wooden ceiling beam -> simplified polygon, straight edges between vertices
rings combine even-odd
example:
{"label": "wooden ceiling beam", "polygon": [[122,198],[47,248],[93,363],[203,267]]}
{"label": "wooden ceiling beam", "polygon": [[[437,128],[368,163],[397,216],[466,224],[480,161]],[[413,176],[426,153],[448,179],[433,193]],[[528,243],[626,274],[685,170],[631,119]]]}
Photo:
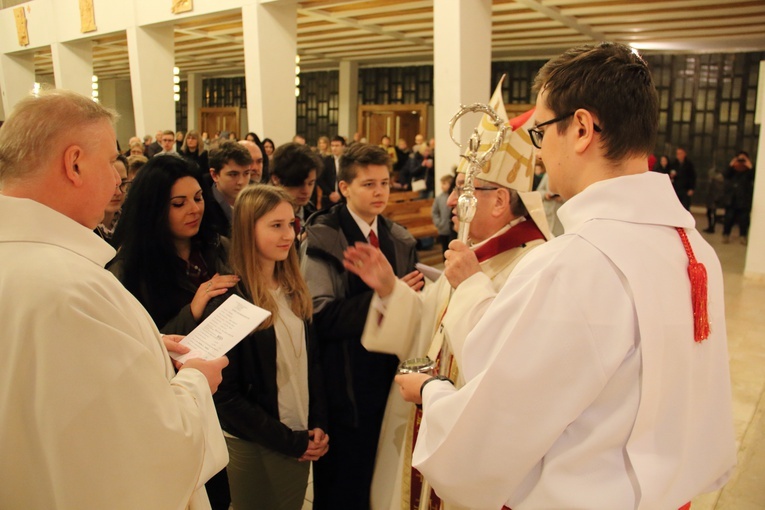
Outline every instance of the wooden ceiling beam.
{"label": "wooden ceiling beam", "polygon": [[362,23],[356,20],[352,19],[338,17],[326,11],[315,10],[299,9],[298,12],[308,16],[324,20],[342,26],[353,28],[399,40],[404,41],[416,46],[421,46],[432,49],[432,45],[423,39],[411,37],[404,33],[385,29],[383,26]]}
{"label": "wooden ceiling beam", "polygon": [[225,35],[220,35],[213,33],[199,30],[181,29],[176,28],[174,33],[178,33],[204,39],[211,39],[223,42],[232,43],[239,45],[243,44],[243,37],[233,37]]}
{"label": "wooden ceiling beam", "polygon": [[538,0],[515,0],[515,1],[560,23],[571,28],[595,41],[601,41],[606,40],[605,35],[582,23],[577,19],[571,16],[567,16],[561,13],[560,9],[556,7],[551,7],[543,4]]}

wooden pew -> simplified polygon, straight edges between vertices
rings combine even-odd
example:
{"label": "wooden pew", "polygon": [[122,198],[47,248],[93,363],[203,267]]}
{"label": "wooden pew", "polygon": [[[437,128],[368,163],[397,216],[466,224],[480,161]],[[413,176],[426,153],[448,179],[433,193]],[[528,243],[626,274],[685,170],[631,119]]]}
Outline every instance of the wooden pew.
{"label": "wooden pew", "polygon": [[388,203],[394,203],[411,201],[420,199],[420,191],[391,191],[389,196]]}
{"label": "wooden pew", "polygon": [[398,223],[403,226],[417,239],[432,237],[437,237],[438,233],[437,229],[433,223],[431,213],[433,202],[433,198],[423,199],[419,199],[419,192],[415,192],[418,198],[403,201],[389,202],[382,215]]}

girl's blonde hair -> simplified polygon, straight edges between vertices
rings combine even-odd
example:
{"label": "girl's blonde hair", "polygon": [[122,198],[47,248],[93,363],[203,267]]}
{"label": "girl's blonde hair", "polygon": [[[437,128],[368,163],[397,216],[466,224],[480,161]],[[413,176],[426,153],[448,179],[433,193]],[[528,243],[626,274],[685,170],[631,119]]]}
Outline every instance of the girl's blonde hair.
{"label": "girl's blonde hair", "polygon": [[[245,187],[237,197],[233,211],[232,224],[232,236],[229,257],[229,261],[233,272],[241,278],[240,287],[254,304],[273,313],[258,329],[264,329],[271,326],[277,313],[277,304],[270,290],[270,282],[262,272],[261,262],[257,252],[255,225],[265,215],[284,202],[293,204],[292,197],[285,191],[274,186],[257,184]],[[306,284],[300,272],[297,251],[293,243],[286,260],[275,263],[275,277],[279,285],[285,293],[295,315],[305,320],[310,319],[312,315],[312,300]]]}
{"label": "girl's blonde hair", "polygon": [[[320,136],[317,141],[317,149],[321,156],[328,156],[332,154],[330,148],[330,139],[326,136]],[[325,148],[323,149],[319,146],[320,142],[325,142]]]}

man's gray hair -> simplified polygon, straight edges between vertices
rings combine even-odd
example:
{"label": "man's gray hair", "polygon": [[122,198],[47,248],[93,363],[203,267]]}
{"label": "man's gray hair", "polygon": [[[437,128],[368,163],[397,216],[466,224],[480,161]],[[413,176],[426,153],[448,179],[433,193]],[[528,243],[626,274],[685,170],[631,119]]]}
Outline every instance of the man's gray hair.
{"label": "man's gray hair", "polygon": [[528,214],[527,208],[521,199],[519,192],[513,189],[507,188],[510,194],[510,210],[514,217],[518,218],[527,216]]}
{"label": "man's gray hair", "polygon": [[50,159],[59,155],[54,153],[58,144],[62,138],[67,137],[75,141],[82,129],[103,120],[113,123],[118,119],[117,113],[95,102],[91,98],[63,89],[42,90],[37,96],[26,97],[17,104],[6,121],[0,129],[0,184],[9,179],[20,179],[38,172]]}
{"label": "man's gray hair", "polygon": [[511,188],[493,182],[478,178],[476,178],[474,183],[478,186],[487,186],[498,187],[508,191],[510,198],[510,213],[516,218],[524,217],[528,215],[527,209],[520,196],[519,192]]}

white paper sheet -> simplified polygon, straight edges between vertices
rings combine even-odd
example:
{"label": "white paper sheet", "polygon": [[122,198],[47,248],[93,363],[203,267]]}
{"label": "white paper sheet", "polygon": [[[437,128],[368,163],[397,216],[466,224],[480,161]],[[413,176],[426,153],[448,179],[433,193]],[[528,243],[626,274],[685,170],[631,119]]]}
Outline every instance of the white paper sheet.
{"label": "white paper sheet", "polygon": [[422,273],[425,277],[434,282],[442,275],[442,271],[430,266],[420,263],[416,263],[415,268]]}
{"label": "white paper sheet", "polygon": [[215,311],[180,342],[190,348],[190,352],[185,354],[169,353],[172,358],[182,363],[192,358],[214,359],[223,355],[236,345],[270,316],[271,312],[250,303],[236,295],[232,295],[218,307]]}

